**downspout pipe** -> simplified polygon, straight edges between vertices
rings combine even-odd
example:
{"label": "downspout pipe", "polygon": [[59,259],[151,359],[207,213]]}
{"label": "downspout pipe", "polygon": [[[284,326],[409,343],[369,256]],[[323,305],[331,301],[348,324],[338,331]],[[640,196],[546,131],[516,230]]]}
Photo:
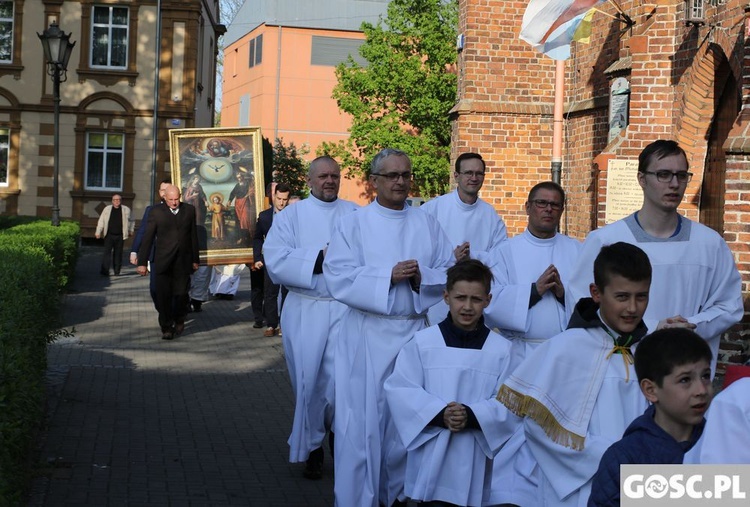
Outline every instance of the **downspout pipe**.
{"label": "downspout pipe", "polygon": [[160,75],[162,34],[162,18],[161,14],[162,0],[157,0],[156,48],[155,67],[154,92],[154,110],[152,140],[153,145],[152,160],[150,198],[150,204],[154,204],[157,185],[157,169],[159,114]]}
{"label": "downspout pipe", "polygon": [[565,60],[556,60],[555,87],[554,109],[553,118],[553,148],[551,166],[551,180],[559,185],[561,183],[562,163],[562,148],[563,126],[564,100],[564,94]]}

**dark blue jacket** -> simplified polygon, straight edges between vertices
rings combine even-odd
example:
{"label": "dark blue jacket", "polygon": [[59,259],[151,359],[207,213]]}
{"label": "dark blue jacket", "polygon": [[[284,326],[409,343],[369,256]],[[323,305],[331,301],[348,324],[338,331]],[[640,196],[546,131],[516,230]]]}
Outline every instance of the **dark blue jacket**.
{"label": "dark blue jacket", "polygon": [[633,421],[626,430],[623,438],[609,447],[602,457],[597,471],[593,478],[591,494],[588,503],[588,507],[598,507],[607,506],[620,507],[620,464],[682,464],[685,453],[692,448],[702,434],[705,423],[705,418],[700,424],[695,426],[691,437],[688,441],[678,442],[654,422],[655,407],[652,405],[640,416]]}

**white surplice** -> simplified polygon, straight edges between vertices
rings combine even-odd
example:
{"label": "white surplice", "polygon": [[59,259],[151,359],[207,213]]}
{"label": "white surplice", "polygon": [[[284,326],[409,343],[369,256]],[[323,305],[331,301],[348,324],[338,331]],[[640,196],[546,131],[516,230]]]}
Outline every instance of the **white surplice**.
{"label": "white surplice", "polygon": [[331,427],[334,407],[333,358],[336,340],[345,306],[332,298],[321,273],[315,275],[314,267],[319,254],[329,243],[334,224],[340,217],[352,212],[359,206],[342,198],[328,203],[311,196],[277,213],[264,243],[265,265],[273,282],[284,285],[289,291],[285,300],[281,318],[285,357],[295,397],[295,410],[292,431],[288,441],[290,448],[290,462],[306,461],[311,451],[321,446],[327,430]]}
{"label": "white surplice", "polygon": [[[448,237],[453,248],[465,242],[470,242],[470,256],[490,266],[496,256],[496,250],[507,238],[506,225],[495,209],[488,203],[479,198],[473,205],[462,202],[456,190],[447,194],[430,200],[423,204],[419,209],[433,216],[441,226]],[[428,315],[431,324],[436,324],[445,319],[448,313],[448,306],[441,300],[430,309]]]}
{"label": "white surplice", "polygon": [[682,217],[680,231],[676,236],[669,238],[656,238],[649,235],[638,225],[633,214],[623,219],[591,232],[584,242],[577,264],[566,292],[566,309],[569,315],[578,299],[589,296],[589,284],[593,282],[593,263],[602,246],[622,241],[638,246],[647,254],[651,262],[653,271],[648,308],[644,316],[644,321],[648,328],[655,330],[659,321],[666,318],[681,315],[697,326],[695,331],[708,342],[713,354],[712,372],[715,368],[721,334],[741,319],[743,315],[743,305],[741,289],[741,279],[732,254],[725,241],[716,232],[701,224]]}
{"label": "white surplice", "polygon": [[648,404],[640,389],[633,365],[625,363],[621,354],[608,355],[613,345],[612,338],[601,328],[571,329],[541,344],[526,358],[506,381],[503,390],[509,387],[516,393],[530,397],[545,406],[555,423],[548,422],[548,431],[558,432],[560,441],[568,440],[567,434],[584,437],[581,450],[555,442],[531,416],[524,419],[525,439],[540,468],[537,506],[586,506],[590,492],[592,479],[607,448],[621,438],[628,425],[645,411]]}
{"label": "white surplice", "polygon": [[547,268],[553,263],[557,269],[564,287],[568,286],[571,273],[576,262],[581,242],[560,233],[549,239],[536,238],[527,229],[521,234],[510,239],[502,244],[498,250],[498,255],[492,267],[494,277],[491,303],[485,311],[486,320],[488,327],[497,327],[503,335],[514,341],[514,346],[520,349],[521,357],[525,357],[528,347],[524,344],[525,340],[532,345],[543,341],[562,332],[568,324],[568,313],[552,292],[548,290],[535,305],[529,308],[532,285]]}
{"label": "white surplice", "polygon": [[238,291],[241,279],[240,280],[241,272],[247,267],[243,264],[214,266],[211,271],[209,291],[213,294],[222,294],[235,295]]}
{"label": "white surplice", "polygon": [[[492,266],[493,277],[492,299],[485,313],[486,322],[489,327],[498,327],[502,335],[511,340],[514,358],[521,360],[540,343],[562,332],[567,325],[568,317],[564,307],[551,291],[547,291],[535,305],[529,308],[532,285],[552,263],[556,266],[564,287],[567,286],[581,246],[581,242],[560,233],[549,239],[537,238],[526,229],[523,233],[503,242],[497,250],[497,254]],[[537,465],[526,443],[522,429],[516,433],[493,461],[493,481],[489,500],[490,504],[510,503],[520,505],[534,505],[537,493]]]}
{"label": "white surplice", "polygon": [[[441,299],[445,288],[446,270],[452,265],[453,250],[447,237],[433,217],[409,206],[397,211],[380,206],[376,201],[339,221],[332,236],[324,264],[324,275],[331,294],[349,307],[344,316],[335,356],[336,411],[334,420],[335,442],[335,503],[341,507],[391,505],[398,495],[403,497],[403,478],[406,452],[392,424],[383,391],[383,383],[392,370],[397,354],[416,332],[426,326],[426,310]],[[418,260],[421,276],[419,292],[414,291],[407,280],[391,286],[392,269],[397,262],[412,259]]]}
{"label": "white surplice", "polygon": [[702,435],[696,444],[685,456],[684,463],[689,464],[750,464],[750,378],[740,378],[723,390],[714,398],[706,415],[706,424]]}
{"label": "white surplice", "polygon": [[[407,451],[405,490],[406,496],[414,500],[431,501],[437,500],[465,506],[480,506],[489,489],[491,459],[508,439],[521,425],[521,420],[495,399],[502,381],[511,371],[510,343],[498,333],[490,332],[482,349],[447,347],[440,328],[436,325],[417,333],[399,354],[392,375],[385,381],[385,392],[394,422]],[[467,429],[456,434],[445,428],[429,425],[430,421],[452,400],[470,407],[482,429]]]}

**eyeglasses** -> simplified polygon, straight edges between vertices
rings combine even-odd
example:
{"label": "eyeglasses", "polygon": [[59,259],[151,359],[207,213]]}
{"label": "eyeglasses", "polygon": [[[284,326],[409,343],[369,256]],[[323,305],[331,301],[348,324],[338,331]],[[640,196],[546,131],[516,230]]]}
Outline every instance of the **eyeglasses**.
{"label": "eyeglasses", "polygon": [[458,172],[457,174],[464,176],[465,176],[470,179],[473,178],[482,178],[485,176],[485,172],[473,171],[466,171],[464,172]]}
{"label": "eyeglasses", "polygon": [[561,210],[563,207],[563,203],[562,203],[540,199],[535,199],[531,201],[537,208],[541,209],[545,209],[549,206],[554,210]]}
{"label": "eyeglasses", "polygon": [[390,182],[396,182],[399,178],[403,178],[404,181],[411,181],[413,174],[410,172],[405,172],[401,173],[397,172],[392,172],[388,173],[372,173],[371,176],[380,176],[384,178]]}
{"label": "eyeglasses", "polygon": [[674,172],[667,170],[660,170],[655,172],[651,171],[642,171],[647,174],[655,175],[657,180],[662,183],[670,183],[674,177],[679,183],[690,182],[693,176],[693,173],[685,171]]}

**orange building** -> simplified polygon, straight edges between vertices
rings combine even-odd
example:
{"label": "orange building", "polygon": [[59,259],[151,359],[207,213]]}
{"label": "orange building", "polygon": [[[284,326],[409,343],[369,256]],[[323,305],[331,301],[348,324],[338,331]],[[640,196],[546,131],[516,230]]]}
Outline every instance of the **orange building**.
{"label": "orange building", "polygon": [[[223,127],[246,126],[260,126],[262,135],[272,142],[277,138],[283,139],[284,144],[294,143],[297,148],[308,147],[311,152],[305,157],[311,161],[321,143],[347,139],[351,119],[340,111],[331,94],[336,83],[335,66],[347,60],[349,55],[364,64],[357,51],[365,38],[359,28],[363,20],[375,24],[379,15],[386,13],[387,1],[317,0],[306,2],[280,2],[271,1],[245,2],[228,28],[225,40],[222,92],[221,123]],[[339,196],[363,204],[367,202],[362,179],[343,178]]]}

